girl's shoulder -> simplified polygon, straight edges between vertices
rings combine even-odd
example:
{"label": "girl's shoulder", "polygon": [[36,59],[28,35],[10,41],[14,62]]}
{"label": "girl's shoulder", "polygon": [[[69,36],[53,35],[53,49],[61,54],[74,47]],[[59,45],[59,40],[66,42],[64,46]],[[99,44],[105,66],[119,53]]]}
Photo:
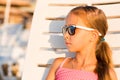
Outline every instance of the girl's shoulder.
{"label": "girl's shoulder", "polygon": [[65,57],[61,57],[54,59],[54,60],[52,65],[58,67],[65,59]]}
{"label": "girl's shoulder", "polygon": [[52,67],[50,69],[47,77],[46,80],[55,80],[55,74],[60,65],[65,59],[64,57],[60,57],[55,59],[50,67]]}
{"label": "girl's shoulder", "polygon": [[54,60],[56,62],[60,62],[65,61],[63,60],[67,58],[65,57],[59,57]]}
{"label": "girl's shoulder", "polygon": [[53,63],[54,66],[58,67],[62,66],[65,62],[65,61],[69,59],[70,60],[72,58],[68,57],[58,57],[60,58],[56,58]]}

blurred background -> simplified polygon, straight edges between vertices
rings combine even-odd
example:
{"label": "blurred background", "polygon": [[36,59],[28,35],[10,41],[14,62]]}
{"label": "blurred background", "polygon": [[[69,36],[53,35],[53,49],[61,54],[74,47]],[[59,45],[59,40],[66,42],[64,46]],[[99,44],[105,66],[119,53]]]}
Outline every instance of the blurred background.
{"label": "blurred background", "polygon": [[36,2],[36,0],[0,0],[0,80],[21,80],[21,76],[22,76],[24,60],[26,53],[26,49],[28,41],[29,34],[31,26],[32,19],[35,6]]}

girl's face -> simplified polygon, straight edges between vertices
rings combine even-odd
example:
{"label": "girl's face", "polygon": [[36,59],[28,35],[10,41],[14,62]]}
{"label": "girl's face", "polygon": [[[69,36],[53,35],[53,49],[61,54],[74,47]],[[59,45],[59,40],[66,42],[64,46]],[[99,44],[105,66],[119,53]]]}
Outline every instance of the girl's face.
{"label": "girl's face", "polygon": [[[73,35],[69,35],[69,34],[67,31],[64,35],[64,37],[66,45],[69,51],[74,52],[81,52],[79,51],[83,50],[89,45],[90,41],[90,31],[85,30],[78,28],[75,29],[75,34]],[[82,21],[82,20],[75,15],[73,14],[69,14],[66,19],[66,24],[64,25],[68,26],[72,25],[81,26],[86,26]]]}

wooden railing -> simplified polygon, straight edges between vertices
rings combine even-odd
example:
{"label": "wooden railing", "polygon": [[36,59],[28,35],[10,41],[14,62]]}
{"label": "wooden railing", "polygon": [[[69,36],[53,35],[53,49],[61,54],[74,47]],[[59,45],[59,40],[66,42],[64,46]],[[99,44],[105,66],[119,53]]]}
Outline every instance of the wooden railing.
{"label": "wooden railing", "polygon": [[[47,68],[51,66],[51,64],[38,64],[38,67],[47,67]],[[116,64],[115,63],[114,68],[120,68],[120,64]]]}

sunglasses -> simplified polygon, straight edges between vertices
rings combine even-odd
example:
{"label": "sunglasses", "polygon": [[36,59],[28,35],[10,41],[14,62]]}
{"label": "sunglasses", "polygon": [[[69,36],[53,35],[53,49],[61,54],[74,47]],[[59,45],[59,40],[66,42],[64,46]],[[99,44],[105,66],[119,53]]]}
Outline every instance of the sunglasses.
{"label": "sunglasses", "polygon": [[[75,34],[75,32],[76,28],[80,28],[81,29],[91,31],[95,29],[86,27],[83,26],[79,26],[72,25],[68,26],[64,26],[62,29],[63,36],[66,32],[70,33],[68,34],[71,35],[71,36]],[[102,36],[101,32],[100,34],[99,32],[99,36]]]}

